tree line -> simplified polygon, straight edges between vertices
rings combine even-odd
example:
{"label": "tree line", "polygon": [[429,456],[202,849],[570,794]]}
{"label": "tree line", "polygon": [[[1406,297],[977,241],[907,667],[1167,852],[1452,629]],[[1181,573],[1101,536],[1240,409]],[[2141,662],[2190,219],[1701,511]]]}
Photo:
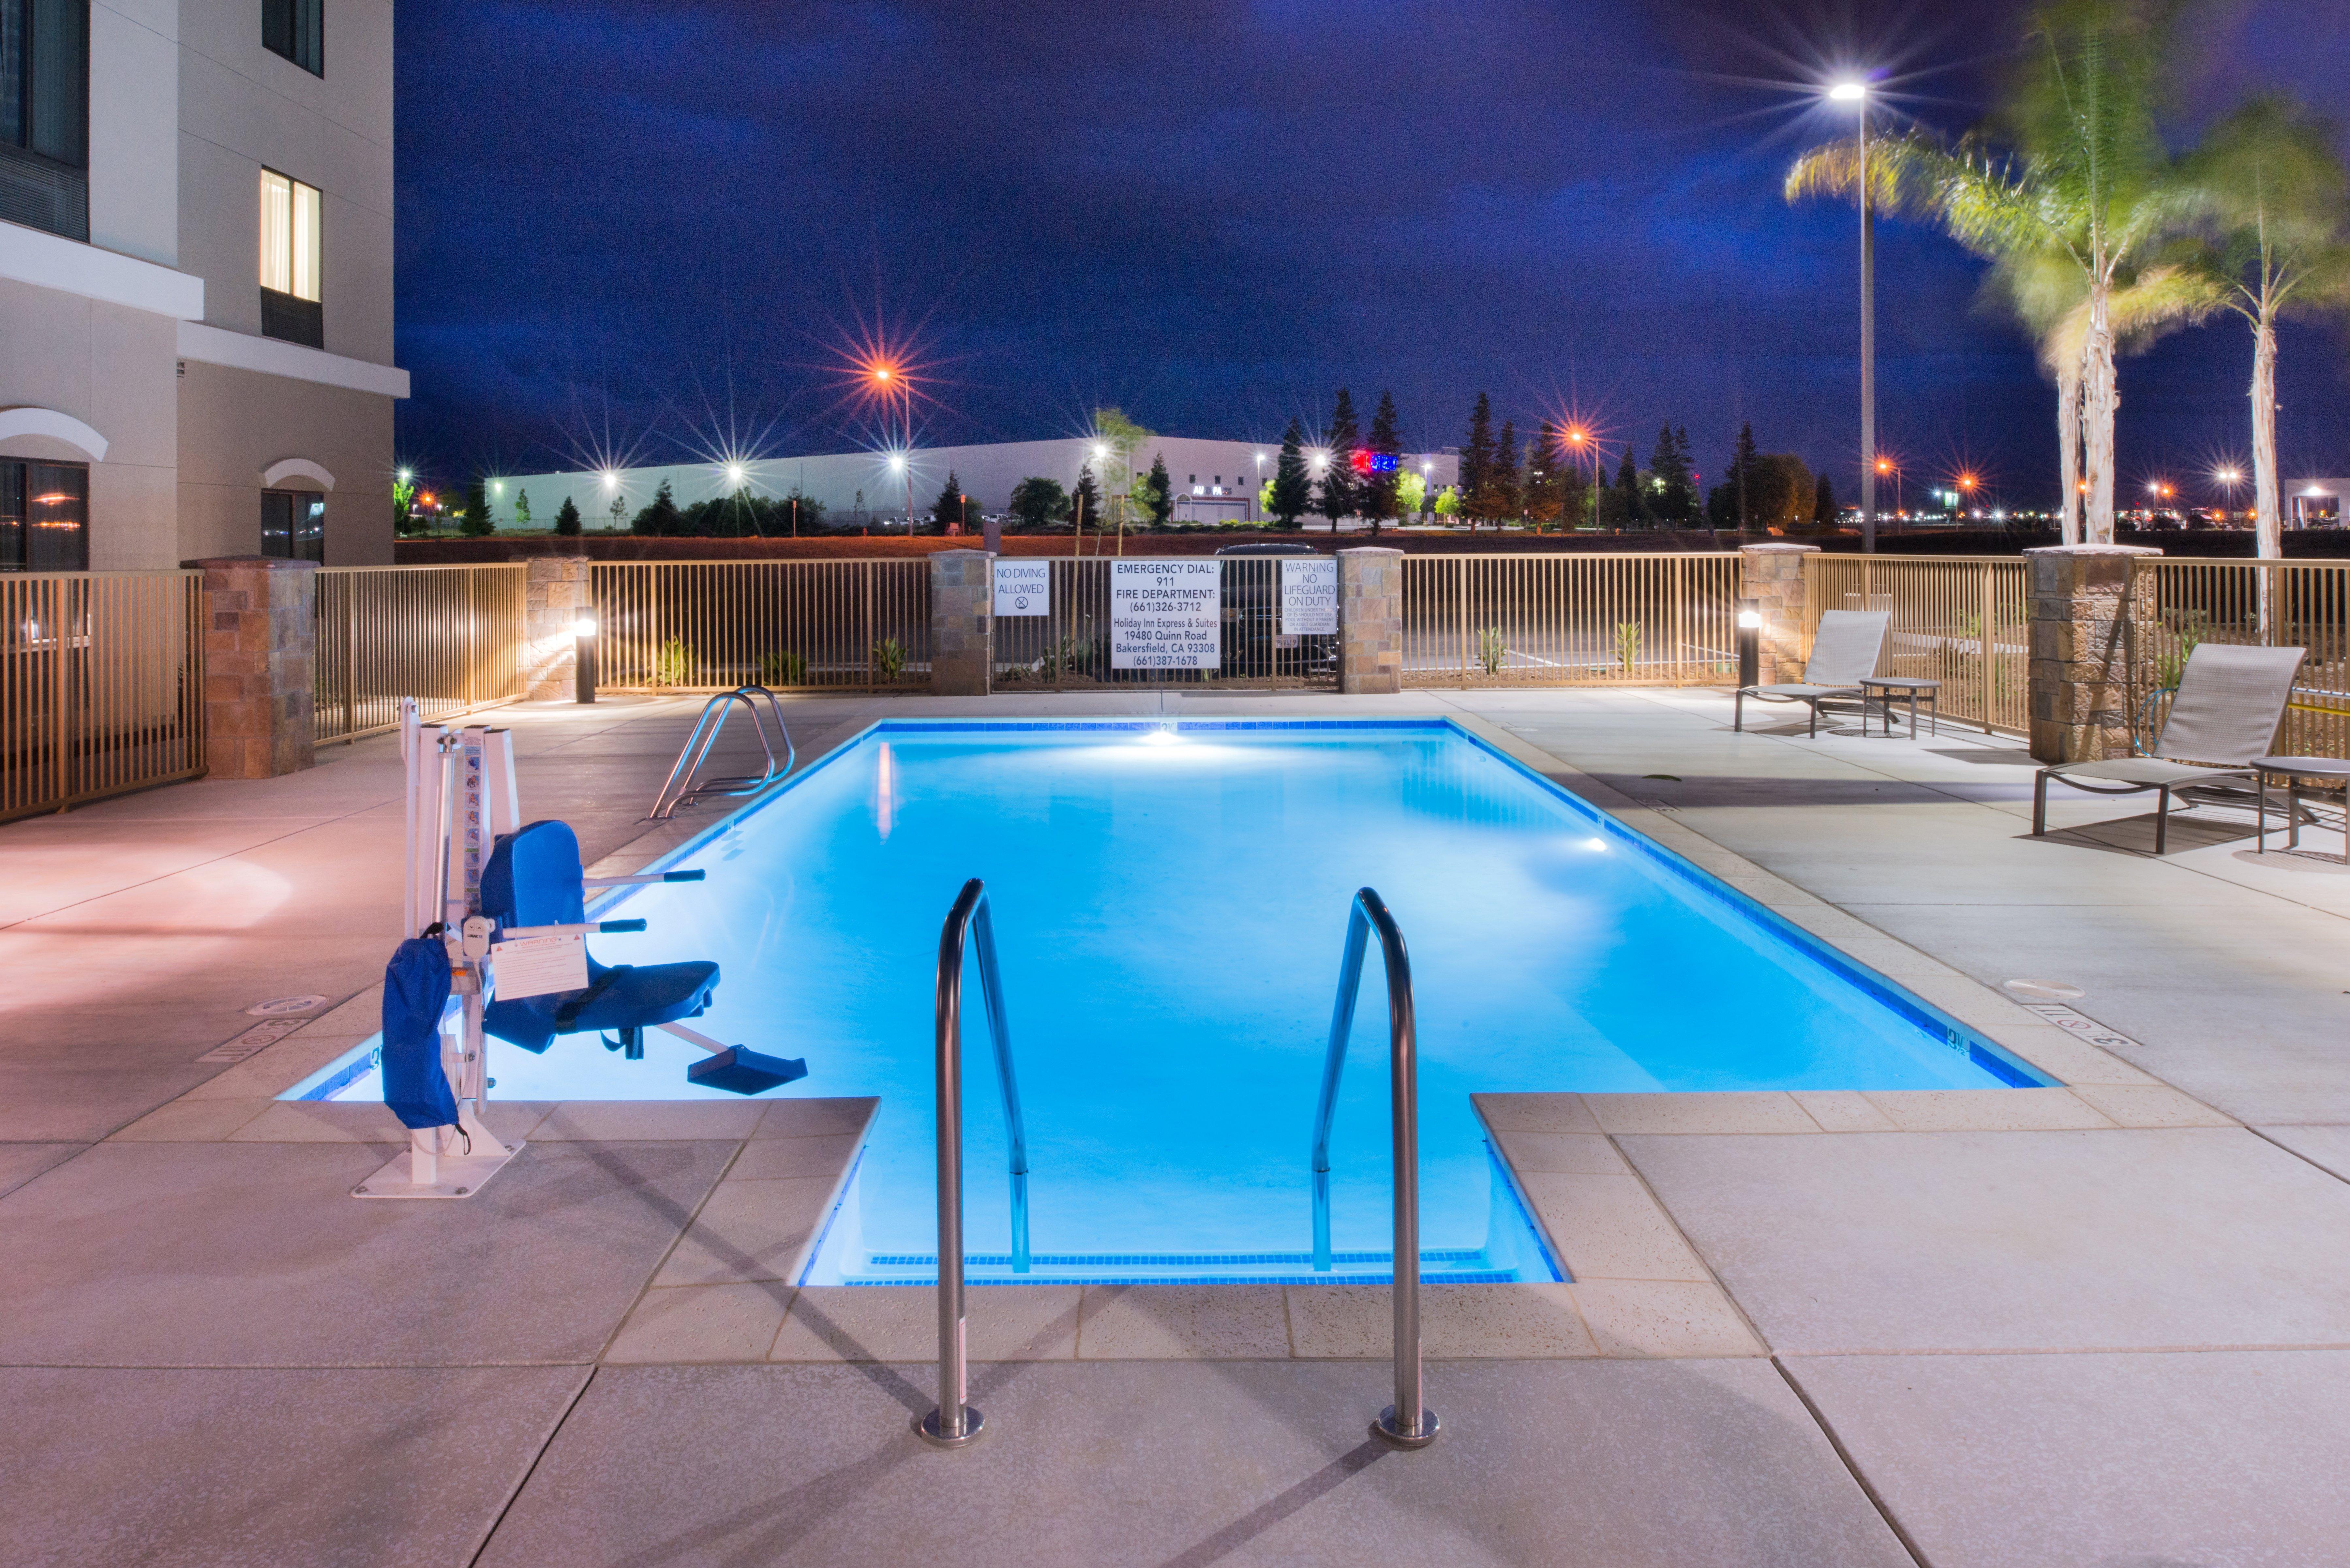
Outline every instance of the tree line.
{"label": "tree line", "polygon": [[[2249,403],[2258,555],[2281,555],[2281,514],[2275,444],[2277,323],[2287,316],[2339,317],[2350,308],[2350,190],[2334,128],[2291,97],[2251,96],[2189,143],[2162,119],[2180,67],[2180,5],[2174,0],[2061,0],[2033,14],[2019,68],[1987,123],[1952,142],[1915,129],[1871,142],[1865,187],[1874,210],[1933,224],[1990,265],[1986,293],[2033,337],[2054,384],[2064,541],[2111,542],[2116,511],[2116,359],[2174,330],[2231,314],[2250,328]],[[1789,200],[1820,193],[1858,199],[1864,186],[1859,146],[1846,140],[1805,153],[1785,180]]]}

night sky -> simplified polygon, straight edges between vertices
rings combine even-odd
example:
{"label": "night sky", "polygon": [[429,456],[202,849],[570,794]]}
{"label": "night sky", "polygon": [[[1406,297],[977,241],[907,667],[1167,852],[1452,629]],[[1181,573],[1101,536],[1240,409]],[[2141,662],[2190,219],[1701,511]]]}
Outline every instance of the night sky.
{"label": "night sky", "polygon": [[[1849,206],[1784,203],[1780,180],[1801,149],[1850,127],[1806,86],[1861,60],[1889,73],[1898,112],[1953,131],[1979,119],[2020,36],[2019,0],[1602,0],[1107,5],[666,0],[660,5],[410,0],[399,13],[398,354],[416,389],[399,415],[402,455],[434,472],[686,460],[728,444],[768,457],[879,444],[842,383],[843,356],[878,330],[927,369],[920,444],[1077,434],[1100,403],[1168,433],[1272,440],[1293,413],[1316,425],[1343,385],[1363,410],[1391,388],[1413,448],[1459,443],[1480,389],[1522,426],[1570,411],[1646,459],[1661,421],[1687,426],[1702,472],[1718,472],[1742,418],[1766,451],[1794,451],[1856,494],[1856,220]],[[1879,229],[1880,431],[1917,486],[1975,466],[2000,500],[2040,505],[2054,488],[2053,399],[2018,333],[1975,301],[1979,268],[1945,240],[1890,223]],[[2123,487],[2245,460],[2249,334],[2232,317],[2123,364]],[[2197,11],[2178,119],[2187,126],[2260,86],[2285,87],[2337,113],[2350,76],[2350,0],[2241,0]],[[2350,354],[2338,327],[2290,328],[2282,350],[2281,441],[2286,475],[2350,472]]]}

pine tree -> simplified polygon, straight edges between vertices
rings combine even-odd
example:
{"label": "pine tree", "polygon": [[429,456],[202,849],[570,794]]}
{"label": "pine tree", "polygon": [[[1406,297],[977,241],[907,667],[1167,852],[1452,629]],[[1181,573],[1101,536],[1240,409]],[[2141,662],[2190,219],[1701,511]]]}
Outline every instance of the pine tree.
{"label": "pine tree", "polygon": [[1163,527],[1170,522],[1174,508],[1171,477],[1164,461],[1163,453],[1156,453],[1144,489],[1144,499],[1155,524]]}
{"label": "pine tree", "polygon": [[1298,420],[1292,418],[1284,432],[1266,510],[1285,529],[1297,527],[1298,519],[1312,507],[1310,482],[1303,449],[1304,435]]}
{"label": "pine tree", "polygon": [[1342,388],[1336,392],[1331,422],[1326,435],[1325,449],[1328,458],[1324,467],[1316,509],[1329,521],[1335,533],[1340,519],[1359,514],[1363,504],[1362,487],[1354,466],[1354,454],[1360,442],[1360,430],[1348,389]]}
{"label": "pine tree", "polygon": [[515,511],[516,524],[518,528],[527,528],[532,522],[531,510],[526,489],[518,492]]}
{"label": "pine tree", "polygon": [[1523,508],[1526,517],[1538,533],[1561,516],[1561,487],[1567,467],[1556,422],[1546,419],[1540,423],[1535,438],[1530,442],[1524,457]]}
{"label": "pine tree", "polygon": [[1825,471],[1817,475],[1812,517],[1814,526],[1826,530],[1835,530],[1840,524],[1839,509],[1830,476]]}
{"label": "pine tree", "polygon": [[1751,527],[1753,515],[1751,495],[1752,480],[1759,457],[1750,422],[1742,422],[1733,455],[1730,481],[1736,486],[1736,526],[1742,531]]}
{"label": "pine tree", "polygon": [[494,523],[489,509],[485,482],[478,476],[469,483],[461,524],[461,534],[472,537],[486,536],[494,531]]}
{"label": "pine tree", "polygon": [[1492,427],[1490,399],[1481,390],[1475,403],[1467,439],[1461,451],[1458,489],[1472,534],[1480,518],[1490,514],[1486,509],[1491,489],[1495,450]]}
{"label": "pine tree", "polygon": [[1648,518],[1648,511],[1641,492],[1638,471],[1632,450],[1627,446],[1623,452],[1615,483],[1617,508],[1623,527],[1640,526]]}
{"label": "pine tree", "polygon": [[562,536],[577,536],[582,532],[581,515],[572,499],[567,494],[557,513],[555,527],[556,534]]}
{"label": "pine tree", "polygon": [[674,536],[682,531],[683,514],[675,503],[670,481],[665,476],[660,483],[653,500],[635,515],[632,524],[633,531],[640,535],[654,536]]}
{"label": "pine tree", "polygon": [[1492,467],[1493,512],[1498,526],[1500,520],[1520,515],[1523,504],[1520,454],[1513,421],[1504,421]]}
{"label": "pine tree", "polygon": [[931,509],[932,526],[937,533],[945,534],[951,524],[960,525],[964,516],[963,496],[960,487],[958,474],[951,470]]}
{"label": "pine tree", "polygon": [[1669,524],[1686,524],[1693,510],[1690,469],[1671,425],[1661,427],[1649,470],[1659,490],[1654,509],[1659,519]]}
{"label": "pine tree", "polygon": [[1091,468],[1088,464],[1082,465],[1070,493],[1070,514],[1076,534],[1081,538],[1085,527],[1091,525],[1098,530],[1101,524],[1101,493]]}
{"label": "pine tree", "polygon": [[[1365,478],[1360,495],[1360,512],[1370,521],[1372,536],[1378,536],[1382,521],[1398,517],[1400,451],[1398,413],[1390,392],[1383,389],[1371,426],[1367,446],[1374,460],[1373,471]],[[1382,458],[1388,462],[1383,472],[1378,463]]]}

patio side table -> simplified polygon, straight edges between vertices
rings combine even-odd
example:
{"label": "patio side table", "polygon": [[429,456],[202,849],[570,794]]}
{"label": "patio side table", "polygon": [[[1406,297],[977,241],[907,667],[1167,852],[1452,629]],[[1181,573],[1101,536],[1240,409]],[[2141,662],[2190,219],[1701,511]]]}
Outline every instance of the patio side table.
{"label": "patio side table", "polygon": [[2345,858],[2350,863],[2350,761],[2336,758],[2279,755],[2259,758],[2252,765],[2257,772],[2259,826],[2255,853],[2265,853],[2267,801],[2271,776],[2282,776],[2285,780],[2288,827],[2288,849],[2297,848],[2300,814],[2301,780],[2313,778],[2325,781],[2334,789],[2342,791],[2345,804]]}
{"label": "patio side table", "polygon": [[1870,676],[1858,682],[1864,693],[1864,736],[1867,726],[1866,705],[1867,694],[1873,691],[1884,692],[1880,701],[1884,711],[1887,737],[1892,734],[1893,702],[1903,693],[1907,694],[1909,711],[1908,738],[1915,740],[1920,700],[1924,701],[1933,734],[1939,736],[1939,680],[1898,677]]}

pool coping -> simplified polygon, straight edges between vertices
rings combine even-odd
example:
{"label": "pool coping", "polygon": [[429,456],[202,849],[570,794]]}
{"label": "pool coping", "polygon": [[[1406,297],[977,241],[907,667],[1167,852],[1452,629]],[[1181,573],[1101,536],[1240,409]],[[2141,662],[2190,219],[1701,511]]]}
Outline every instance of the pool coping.
{"label": "pool coping", "polygon": [[[1568,1282],[1425,1286],[1429,1358],[1763,1356],[1773,1352],[1615,1141],[1627,1136],[1901,1136],[1956,1131],[2095,1131],[2241,1125],[2092,1043],[1477,716],[1455,714],[1401,723],[1449,726],[1713,877],[1854,962],[1883,975],[2055,1080],[2056,1086],[1956,1090],[1472,1094],[1471,1102]],[[794,1286],[861,1148],[878,1098],[837,1100],[494,1102],[488,1116],[503,1133],[534,1141],[730,1141],[737,1147],[605,1348],[605,1363],[930,1361],[936,1354],[928,1287]],[[1066,1285],[973,1288],[972,1355],[978,1360],[1386,1357],[1387,1285]],[[286,1036],[112,1134],[107,1142],[363,1142],[397,1149],[407,1134],[382,1105],[277,1099],[375,1035],[382,986],[373,985],[320,1013]],[[889,720],[843,724],[806,765],[713,824],[661,824],[594,864],[591,875],[625,875],[680,856],[717,836]],[[1041,727],[1036,720],[916,721],[969,728]],[[1120,717],[1121,729],[1167,722]]]}

